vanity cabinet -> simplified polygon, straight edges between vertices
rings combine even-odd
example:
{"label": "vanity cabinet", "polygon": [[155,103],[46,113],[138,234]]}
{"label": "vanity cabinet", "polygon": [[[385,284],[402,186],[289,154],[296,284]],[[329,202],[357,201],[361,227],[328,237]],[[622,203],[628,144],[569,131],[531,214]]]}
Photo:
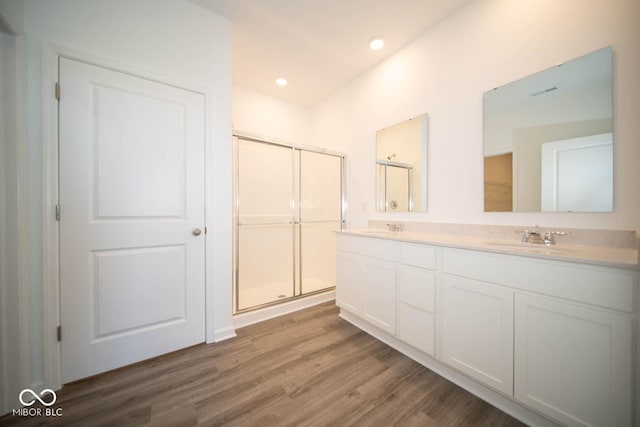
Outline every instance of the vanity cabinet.
{"label": "vanity cabinet", "polygon": [[448,364],[469,376],[509,396],[513,394],[513,334],[514,330],[513,311],[514,292],[510,289],[473,280],[447,275],[443,275],[443,307],[442,311],[443,321],[443,360]]}
{"label": "vanity cabinet", "polygon": [[495,254],[478,251],[443,248],[443,355],[446,363],[469,376],[566,425],[575,426],[632,426],[632,356],[635,285],[637,277],[633,271],[597,266]]}
{"label": "vanity cabinet", "polygon": [[[423,244],[393,239],[374,239],[344,234],[338,236],[337,304],[362,328],[455,382],[461,381],[477,391],[480,383],[485,386],[477,395],[506,410],[505,401],[514,407],[509,413],[533,424],[541,423],[540,415],[564,426],[634,426],[634,390],[638,387],[633,358],[637,339],[638,271],[631,269],[600,266],[564,261]],[[521,418],[525,407],[534,418]]]}
{"label": "vanity cabinet", "polygon": [[632,364],[632,319],[628,317],[548,298],[522,294],[515,294],[515,399],[570,426],[631,426]]}

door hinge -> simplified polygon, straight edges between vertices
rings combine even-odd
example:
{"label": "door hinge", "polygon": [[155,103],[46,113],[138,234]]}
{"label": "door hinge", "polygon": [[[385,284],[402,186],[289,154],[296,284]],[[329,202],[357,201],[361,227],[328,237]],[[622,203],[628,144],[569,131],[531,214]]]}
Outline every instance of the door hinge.
{"label": "door hinge", "polygon": [[57,329],[57,341],[60,342],[61,342],[61,326],[58,326]]}
{"label": "door hinge", "polygon": [[58,203],[55,207],[55,217],[56,221],[60,221],[60,206]]}
{"label": "door hinge", "polygon": [[207,227],[204,228],[204,233],[207,234]]}
{"label": "door hinge", "polygon": [[60,93],[61,89],[60,84],[61,83],[57,82],[55,84],[55,98],[58,100],[60,100]]}

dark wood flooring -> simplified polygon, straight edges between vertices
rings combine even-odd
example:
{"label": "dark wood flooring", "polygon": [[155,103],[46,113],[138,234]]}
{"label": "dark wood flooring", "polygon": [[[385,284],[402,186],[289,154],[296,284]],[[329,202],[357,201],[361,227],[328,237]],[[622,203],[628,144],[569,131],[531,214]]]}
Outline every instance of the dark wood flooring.
{"label": "dark wood flooring", "polygon": [[216,344],[196,346],[64,386],[54,407],[62,408],[62,416],[55,418],[6,416],[0,419],[0,425],[124,426],[192,426],[196,425],[267,426],[521,426],[521,423],[408,358],[338,317],[338,309],[332,302],[237,330],[238,337]]}

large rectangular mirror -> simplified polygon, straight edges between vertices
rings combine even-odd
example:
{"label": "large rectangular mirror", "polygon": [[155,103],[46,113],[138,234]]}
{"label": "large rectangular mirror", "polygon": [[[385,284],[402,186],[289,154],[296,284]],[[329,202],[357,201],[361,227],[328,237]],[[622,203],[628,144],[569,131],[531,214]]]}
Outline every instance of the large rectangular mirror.
{"label": "large rectangular mirror", "polygon": [[427,211],[427,115],[424,114],[378,131],[376,135],[376,207],[377,211],[396,212],[412,212]]}
{"label": "large rectangular mirror", "polygon": [[612,94],[612,50],[610,46],[552,68],[486,92],[483,97],[484,139],[484,211],[533,212],[609,212],[613,210],[613,123]]}

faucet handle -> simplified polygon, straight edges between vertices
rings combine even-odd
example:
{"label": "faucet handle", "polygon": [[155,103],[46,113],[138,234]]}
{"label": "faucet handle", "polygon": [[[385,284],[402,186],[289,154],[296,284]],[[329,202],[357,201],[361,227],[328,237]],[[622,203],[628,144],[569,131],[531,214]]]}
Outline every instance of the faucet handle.
{"label": "faucet handle", "polygon": [[555,244],[555,240],[554,236],[564,236],[568,233],[561,231],[549,231],[551,230],[545,232],[544,243],[548,245],[550,245]]}
{"label": "faucet handle", "polygon": [[522,236],[522,242],[529,242],[531,237],[529,230],[524,230]]}

